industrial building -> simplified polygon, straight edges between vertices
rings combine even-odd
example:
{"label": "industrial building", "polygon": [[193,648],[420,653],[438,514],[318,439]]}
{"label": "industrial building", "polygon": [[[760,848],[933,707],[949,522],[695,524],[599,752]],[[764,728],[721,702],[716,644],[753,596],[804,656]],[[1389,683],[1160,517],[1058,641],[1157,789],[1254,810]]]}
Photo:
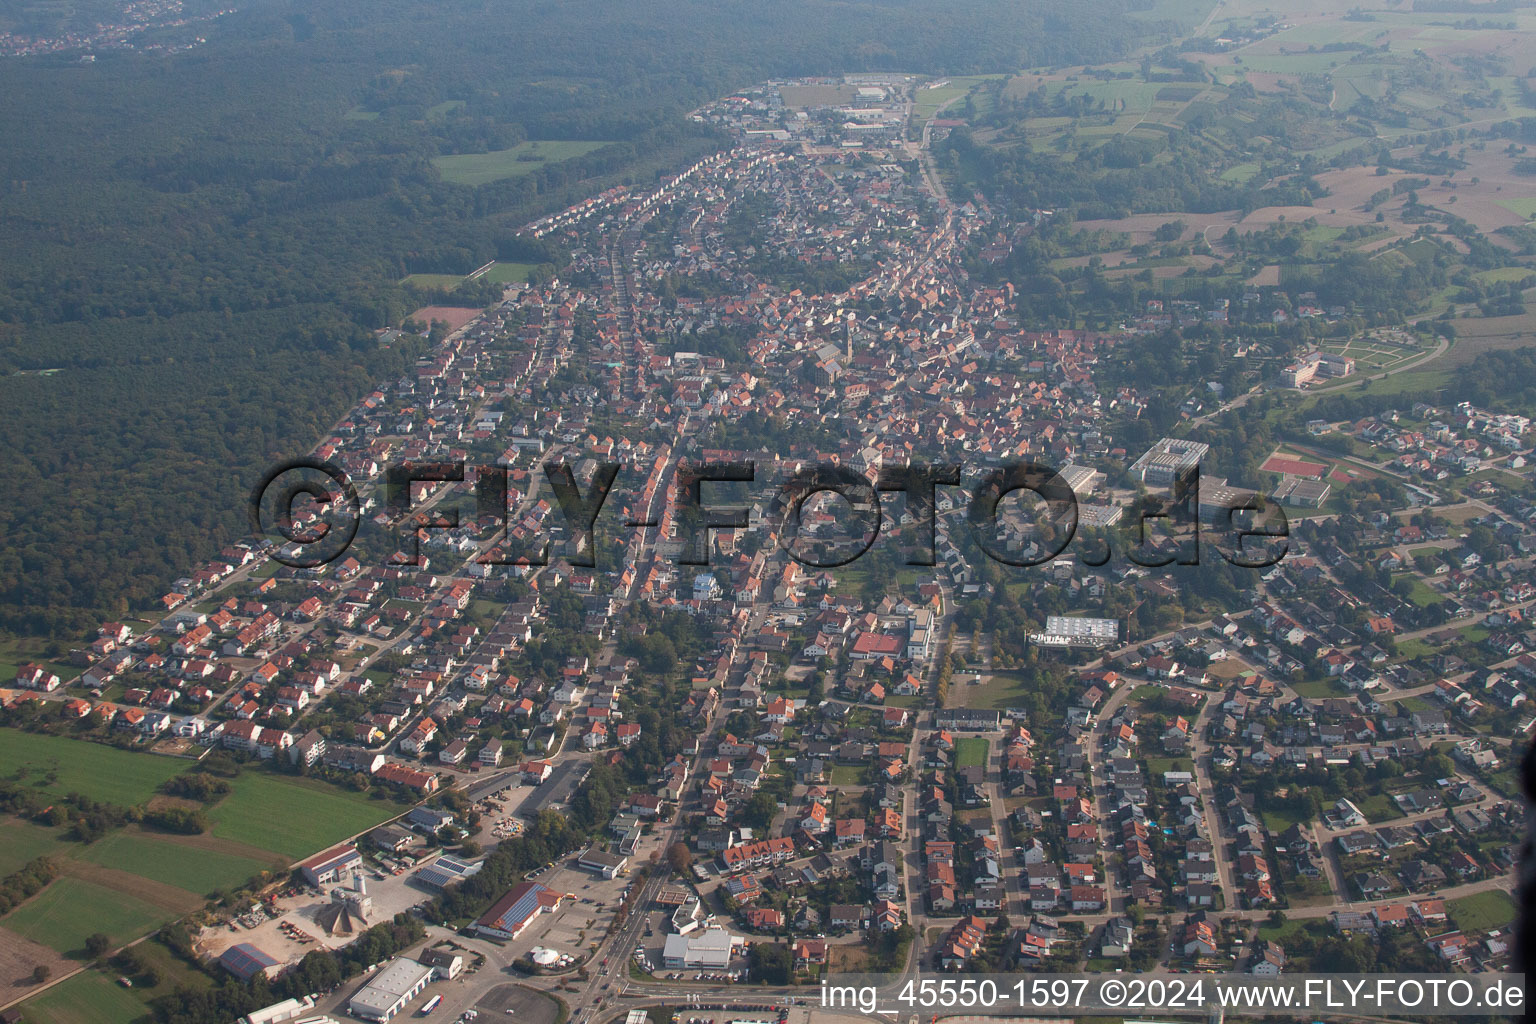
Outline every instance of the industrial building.
{"label": "industrial building", "polygon": [[331,903],[321,908],[316,915],[316,924],[329,936],[335,937],[360,934],[368,928],[367,918],[372,912],[372,900],[367,894],[365,881],[358,875],[353,888],[334,888],[331,893]]}
{"label": "industrial building", "polygon": [[368,982],[349,1001],[348,1012],[364,1021],[387,1022],[405,1009],[409,1002],[422,992],[434,976],[435,968],[407,959],[396,959],[377,970]]}
{"label": "industrial building", "polygon": [[237,1024],[284,1024],[291,1021],[297,1024],[339,1024],[331,1016],[314,1013],[315,1002],[312,997],[306,996],[302,1000],[290,998],[254,1011],[238,1019]]}
{"label": "industrial building", "polygon": [[243,981],[248,981],[256,977],[270,977],[280,965],[278,961],[249,943],[239,943],[226,950],[219,958],[220,965],[236,977]]}
{"label": "industrial building", "polygon": [[627,867],[629,859],[625,856],[613,854],[596,846],[591,846],[583,853],[578,861],[578,866],[599,875],[605,879],[613,879]]}
{"label": "industrial building", "polygon": [[441,889],[452,883],[464,880],[477,874],[483,865],[479,862],[470,862],[449,854],[444,854],[427,866],[417,871],[413,877],[416,882],[433,889]]}
{"label": "industrial building", "polygon": [[342,875],[358,868],[361,864],[361,857],[355,845],[348,843],[325,851],[303,862],[299,866],[304,878],[312,885],[319,886],[337,881]]}
{"label": "industrial building", "polygon": [[1118,619],[1067,616],[1048,616],[1044,633],[1030,634],[1030,641],[1038,646],[1053,647],[1094,648],[1107,646],[1117,641],[1120,634],[1120,624]]}

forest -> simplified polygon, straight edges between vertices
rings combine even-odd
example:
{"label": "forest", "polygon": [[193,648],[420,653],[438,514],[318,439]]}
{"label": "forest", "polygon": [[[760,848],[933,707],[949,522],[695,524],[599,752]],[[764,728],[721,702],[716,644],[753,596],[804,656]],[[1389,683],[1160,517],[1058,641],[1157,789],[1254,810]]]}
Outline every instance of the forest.
{"label": "forest", "polygon": [[[411,272],[464,273],[492,258],[524,258],[518,225],[612,183],[649,180],[724,143],[683,115],[705,100],[763,77],[876,70],[957,73],[1116,58],[1135,41],[1172,39],[1179,26],[1150,17],[1151,0],[1052,0],[1023,11],[1005,1],[710,3],[694,0],[566,3],[390,0],[367,4],[257,0],[207,24],[207,44],[170,56],[110,50],[87,65],[69,53],[0,61],[0,282],[0,395],[9,498],[0,514],[0,630],[64,636],[152,601],[178,575],[243,532],[242,495],[267,464],[309,448],[360,394],[416,357],[413,345],[379,348],[374,333],[425,303],[399,280]],[[603,141],[587,154],[474,188],[445,181],[431,161],[441,155],[484,152],[535,139]]]}

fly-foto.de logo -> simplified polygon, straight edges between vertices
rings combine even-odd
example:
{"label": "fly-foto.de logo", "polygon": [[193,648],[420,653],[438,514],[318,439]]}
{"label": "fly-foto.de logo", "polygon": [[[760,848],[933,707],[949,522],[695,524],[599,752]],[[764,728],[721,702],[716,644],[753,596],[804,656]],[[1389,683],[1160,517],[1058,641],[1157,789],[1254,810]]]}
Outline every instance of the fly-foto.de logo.
{"label": "fly-foto.de logo", "polygon": [[[962,464],[913,462],[861,472],[842,462],[797,463],[750,503],[718,504],[705,499],[704,484],[761,485],[754,461],[696,461],[684,458],[666,464],[661,487],[652,482],[631,503],[618,528],[664,532],[679,566],[708,566],[712,532],[764,527],[788,556],[807,567],[830,568],[849,564],[870,550],[885,531],[898,535],[907,566],[934,566],[937,519],[944,514],[961,519],[982,552],[996,562],[1018,567],[1042,565],[1068,552],[1088,566],[1103,566],[1118,553],[1141,567],[1199,564],[1204,540],[1231,564],[1246,568],[1272,567],[1287,553],[1288,524],[1283,509],[1253,493],[1218,487],[1202,498],[1198,464],[1177,472],[1165,494],[1140,494],[1116,512],[1113,529],[1080,531],[1079,497],[1055,467],[1032,461],[1008,462],[967,474]],[[619,462],[590,460],[584,483],[569,461],[550,461],[539,468],[558,515],[515,520],[509,508],[511,470],[499,464],[470,467],[458,462],[402,462],[388,465],[368,496],[335,464],[301,458],[272,469],[252,490],[248,512],[255,532],[272,537],[274,558],[289,566],[312,568],[332,562],[351,547],[365,518],[395,531],[399,546],[389,557],[392,565],[419,565],[422,541],[434,531],[465,531],[460,510],[444,497],[471,484],[475,501],[474,534],[486,534],[472,560],[481,565],[540,566],[559,556],[574,566],[598,567],[599,519],[609,497],[633,469]],[[886,499],[904,502],[899,520],[885,510]],[[1022,510],[1005,505],[1033,504],[1033,521],[1021,523]],[[836,530],[827,529],[828,509],[838,511]],[[761,509],[757,523],[748,508]]]}

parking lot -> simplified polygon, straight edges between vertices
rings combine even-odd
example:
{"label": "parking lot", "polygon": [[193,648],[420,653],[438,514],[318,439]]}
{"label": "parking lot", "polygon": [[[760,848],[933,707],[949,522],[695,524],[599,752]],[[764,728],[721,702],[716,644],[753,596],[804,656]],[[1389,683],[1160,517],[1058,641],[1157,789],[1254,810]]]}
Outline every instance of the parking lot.
{"label": "parking lot", "polygon": [[510,1018],[521,1024],[554,1024],[558,1016],[558,1005],[554,999],[518,985],[506,984],[492,989],[484,995],[476,1005],[482,1019],[490,1017]]}
{"label": "parking lot", "polygon": [[608,881],[574,866],[574,855],[529,878],[570,897],[554,914],[540,914],[522,935],[506,945],[512,958],[520,957],[535,947],[549,948],[572,956],[579,960],[584,959],[606,934],[623,891],[630,881],[624,875]]}

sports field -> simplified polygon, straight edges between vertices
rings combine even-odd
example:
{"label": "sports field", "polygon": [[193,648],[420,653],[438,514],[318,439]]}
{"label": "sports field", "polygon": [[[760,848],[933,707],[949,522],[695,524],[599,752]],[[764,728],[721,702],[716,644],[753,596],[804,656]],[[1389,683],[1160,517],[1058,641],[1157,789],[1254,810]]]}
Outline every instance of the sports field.
{"label": "sports field", "polygon": [[453,289],[465,281],[462,275],[418,273],[409,275],[401,280],[401,284],[430,289]]}
{"label": "sports field", "polygon": [[1262,472],[1276,473],[1310,479],[1320,479],[1328,467],[1322,464],[1309,462],[1279,454],[1271,455],[1260,468]]}
{"label": "sports field", "polygon": [[557,140],[553,141],[528,141],[511,148],[483,153],[451,155],[434,158],[433,162],[445,180],[457,184],[476,186],[528,174],[549,163],[554,163],[581,156],[611,144],[606,141]]}
{"label": "sports field", "polygon": [[532,264],[497,261],[486,272],[481,279],[500,284],[517,283],[526,283],[528,276],[536,267]]}

